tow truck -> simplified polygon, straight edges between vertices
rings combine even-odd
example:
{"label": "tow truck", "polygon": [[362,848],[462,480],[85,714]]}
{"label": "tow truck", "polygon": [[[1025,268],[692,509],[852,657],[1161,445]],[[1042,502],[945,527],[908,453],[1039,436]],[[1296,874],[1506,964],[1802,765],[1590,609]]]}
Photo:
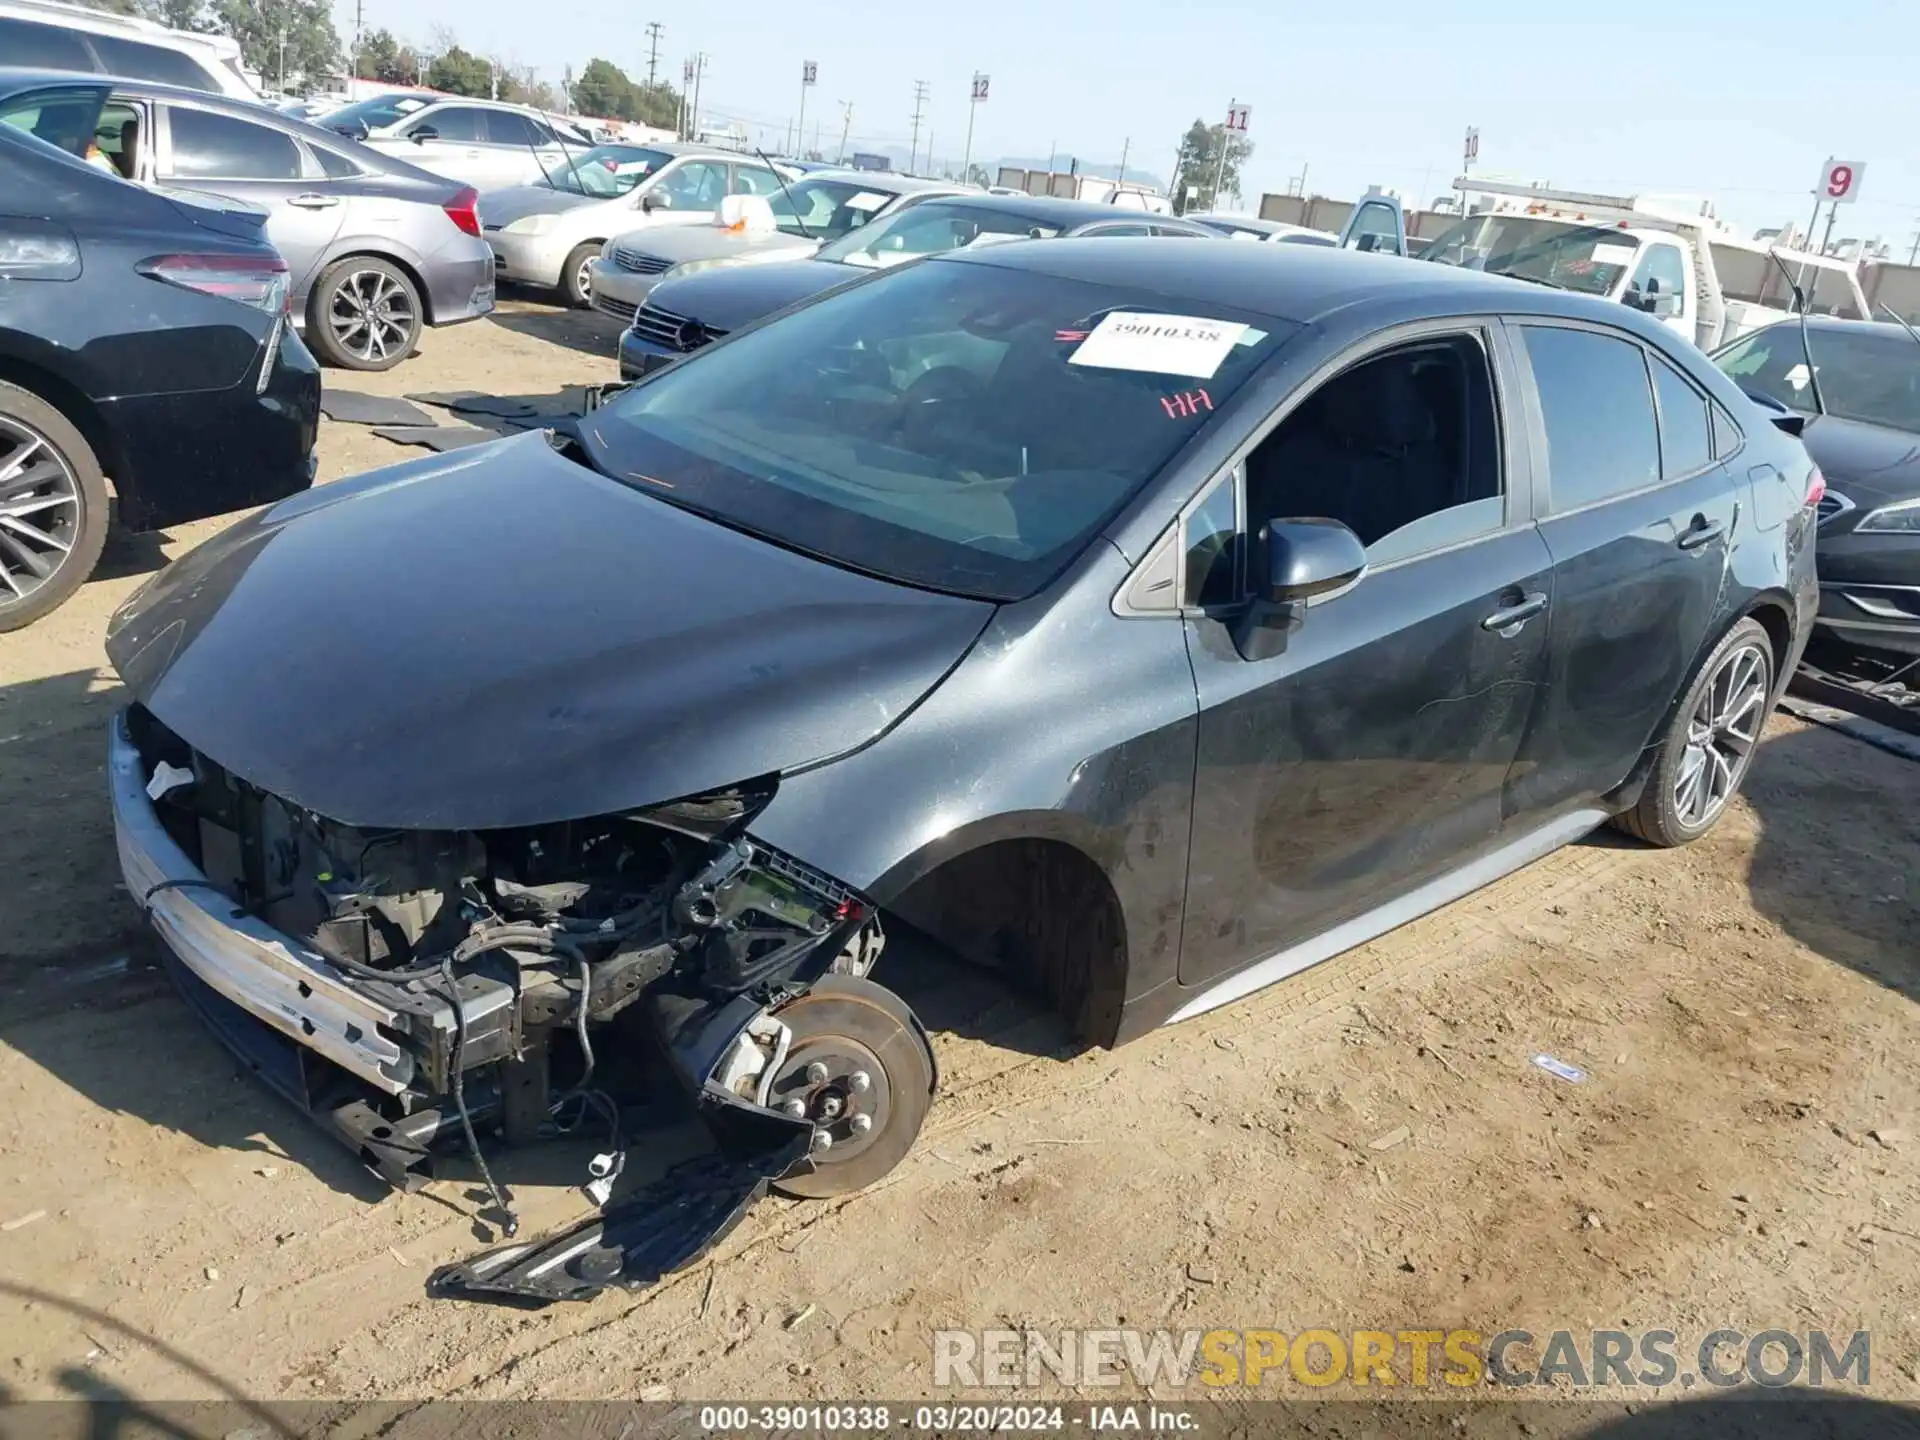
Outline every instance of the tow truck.
{"label": "tow truck", "polygon": [[[1706,351],[1794,314],[1793,286],[1806,298],[1807,312],[1863,320],[1872,314],[1855,263],[1742,238],[1715,217],[1710,202],[1698,198],[1607,194],[1549,188],[1526,183],[1462,176],[1455,180],[1465,217],[1431,240],[1420,260],[1462,266],[1610,298],[1653,316]],[[1486,198],[1469,214],[1469,194]]]}

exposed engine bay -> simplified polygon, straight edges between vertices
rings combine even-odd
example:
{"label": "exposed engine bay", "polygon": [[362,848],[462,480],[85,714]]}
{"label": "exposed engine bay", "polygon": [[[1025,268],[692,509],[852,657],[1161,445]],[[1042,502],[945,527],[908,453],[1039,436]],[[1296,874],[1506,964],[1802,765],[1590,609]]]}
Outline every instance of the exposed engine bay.
{"label": "exposed engine bay", "polygon": [[[698,1114],[714,1137],[718,1153],[554,1241],[510,1246],[437,1276],[441,1291],[550,1299],[589,1295],[607,1283],[644,1284],[698,1256],[772,1183],[799,1195],[837,1194],[877,1179],[910,1147],[936,1082],[931,1049],[907,1005],[867,979],[885,944],[878,913],[848,887],[748,837],[747,824],[773,794],[770,779],[624,814],[491,832],[359,829],[303,810],[222,769],[136,705],[124,717],[156,819],[204,877],[152,885],[142,907],[175,883],[210,891],[323,961],[329,977],[297,988],[315,1004],[246,1015],[180,965],[183,989],[241,1056],[346,1142],[387,1182],[408,1190],[435,1176],[436,1162],[464,1150],[480,1173],[506,1236],[518,1230],[512,1200],[491,1172],[482,1138],[515,1146],[580,1134],[599,1145],[581,1187],[601,1207],[614,1198],[632,1135],[666,1111]],[[320,986],[364,1007],[326,1033]]]}

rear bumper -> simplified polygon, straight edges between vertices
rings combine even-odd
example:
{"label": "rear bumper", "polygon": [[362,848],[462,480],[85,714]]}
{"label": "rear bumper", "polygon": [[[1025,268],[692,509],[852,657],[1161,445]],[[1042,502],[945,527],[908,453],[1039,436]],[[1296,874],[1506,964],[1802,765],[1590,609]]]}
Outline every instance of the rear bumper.
{"label": "rear bumper", "polygon": [[284,325],[265,362],[270,366],[263,388],[256,367],[238,384],[224,390],[118,397],[99,401],[102,419],[114,438],[118,520],[129,531],[148,531],[269,503],[309,488],[315,478],[321,380],[319,365],[290,324]]}
{"label": "rear bumper", "polygon": [[345,984],[317,952],[235,908],[234,902],[214,886],[162,826],[146,788],[149,777],[122,712],[114,717],[109,737],[108,769],[117,851],[126,888],[173,957],[195,978],[224,999],[361,1080],[391,1095],[406,1090],[415,1077],[415,1059],[392,1037],[404,1024],[398,1009]]}
{"label": "rear bumper", "polygon": [[425,262],[421,271],[428,288],[427,305],[430,324],[442,326],[479,318],[491,312],[495,305],[495,255],[485,240],[462,234]]}

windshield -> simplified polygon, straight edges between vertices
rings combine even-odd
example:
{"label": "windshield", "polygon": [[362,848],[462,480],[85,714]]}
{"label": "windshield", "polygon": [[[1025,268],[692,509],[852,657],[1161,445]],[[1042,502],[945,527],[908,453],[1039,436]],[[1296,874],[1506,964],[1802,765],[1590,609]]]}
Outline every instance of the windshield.
{"label": "windshield", "polygon": [[596,467],[651,494],[801,551],[899,582],[998,601],[1026,597],[1049,581],[1113,513],[1153,477],[1295,327],[1287,322],[1021,270],[950,261],[924,264],[844,290],[679,362],[590,414],[580,430]]}
{"label": "windshield", "polygon": [[1419,257],[1423,260],[1479,270],[1593,295],[1608,295],[1633,264],[1639,241],[1615,229],[1528,216],[1489,214],[1465,218],[1437,236]]}
{"label": "windshield", "polygon": [[[1821,401],[1826,412],[1844,419],[1920,434],[1920,343],[1903,333],[1864,327],[1859,329],[1809,326],[1805,333],[1812,352]],[[1744,390],[1758,392],[1795,410],[1812,415],[1815,408],[1800,324],[1792,322],[1771,326],[1740,340],[1714,357],[1720,368]]]}
{"label": "windshield", "polygon": [[930,201],[906,207],[878,222],[821,249],[815,258],[866,268],[883,268],[921,257],[968,246],[983,240],[1054,237],[1059,230],[1003,210],[959,202]]}
{"label": "windshield", "polygon": [[896,198],[896,192],[846,181],[810,179],[791,184],[786,192],[778,192],[766,197],[779,229],[786,234],[834,241],[867,224],[877,212]]}
{"label": "windshield", "polygon": [[325,114],[318,123],[341,134],[357,136],[388,127],[425,108],[431,101],[427,98],[403,93],[377,97],[348,105]]}
{"label": "windshield", "polygon": [[574,155],[571,161],[548,167],[546,172],[557,188],[596,198],[615,198],[628,193],[671,160],[672,156],[662,151],[627,145],[614,144],[596,146]]}

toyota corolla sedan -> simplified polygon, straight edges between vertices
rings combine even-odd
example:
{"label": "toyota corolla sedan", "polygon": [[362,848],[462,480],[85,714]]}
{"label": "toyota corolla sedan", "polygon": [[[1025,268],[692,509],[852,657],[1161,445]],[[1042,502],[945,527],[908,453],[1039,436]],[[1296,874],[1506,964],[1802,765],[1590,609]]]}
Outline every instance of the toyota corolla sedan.
{"label": "toyota corolla sedan", "polygon": [[[609,398],[564,435],[535,433],[391,467],[284,502],[225,531],[157,576],[115,616],[107,647],[134,701],[113,723],[109,770],[124,878],[219,1033],[397,1184],[417,1178],[447,1146],[606,1127],[592,1185],[618,1175],[626,1147],[616,1090],[644,1054],[669,1098],[707,1123],[716,1151],[555,1240],[521,1240],[440,1274],[442,1291],[553,1300],[647,1282],[704,1250],[766,1186],[823,1196],[871,1185],[910,1149],[938,1082],[930,1040],[886,976],[885,927],[896,919],[1033,990],[1095,1044],[1112,1045],[1232,1002],[1466,894],[1610,821],[1661,847],[1705,835],[1733,803],[1814,613],[1815,472],[1806,454],[1704,357],[1624,306],[1454,269],[1304,247],[1058,240],[968,249],[871,277],[729,337]],[[538,546],[501,516],[539,515]]]}

